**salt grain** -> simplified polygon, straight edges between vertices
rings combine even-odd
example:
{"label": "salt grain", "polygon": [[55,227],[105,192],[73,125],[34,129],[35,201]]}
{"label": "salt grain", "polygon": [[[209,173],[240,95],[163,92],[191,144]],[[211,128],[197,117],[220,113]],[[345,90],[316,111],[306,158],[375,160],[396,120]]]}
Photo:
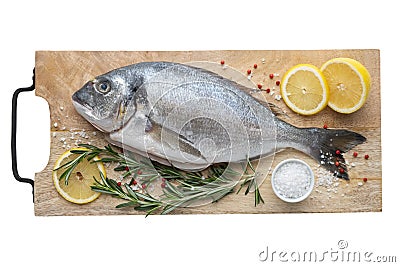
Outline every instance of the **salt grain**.
{"label": "salt grain", "polygon": [[129,186],[133,189],[131,190],[138,190],[139,188],[138,184],[134,185]]}
{"label": "salt grain", "polygon": [[53,124],[54,128],[57,128],[58,127],[58,123],[56,122]]}

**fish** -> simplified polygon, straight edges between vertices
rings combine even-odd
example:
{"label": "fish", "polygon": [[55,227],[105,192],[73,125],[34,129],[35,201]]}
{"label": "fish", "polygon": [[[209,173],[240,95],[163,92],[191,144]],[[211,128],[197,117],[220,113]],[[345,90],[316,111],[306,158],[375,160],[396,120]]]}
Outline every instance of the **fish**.
{"label": "fish", "polygon": [[307,154],[339,178],[349,179],[347,168],[343,154],[356,146],[365,142],[366,138],[358,133],[344,129],[300,128],[285,121],[278,113],[275,105],[254,98],[249,92],[250,88],[205,69],[179,63],[163,62],[141,62],[111,70],[87,82],[72,95],[72,102],[77,112],[96,128],[103,132],[108,142],[112,144],[147,157],[160,163],[172,166],[185,171],[198,171],[218,163],[240,162],[270,156],[284,149],[292,148]]}

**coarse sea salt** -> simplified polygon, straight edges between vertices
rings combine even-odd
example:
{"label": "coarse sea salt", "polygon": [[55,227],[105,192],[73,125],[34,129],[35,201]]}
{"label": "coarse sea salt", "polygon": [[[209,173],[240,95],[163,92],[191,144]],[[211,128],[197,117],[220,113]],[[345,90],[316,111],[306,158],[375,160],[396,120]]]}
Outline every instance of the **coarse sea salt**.
{"label": "coarse sea salt", "polygon": [[322,166],[317,169],[316,174],[317,180],[317,184],[315,185],[319,186],[329,188],[333,186],[338,187],[339,185],[338,180],[340,179],[336,177],[330,172],[323,167]]}
{"label": "coarse sea salt", "polygon": [[282,165],[278,166],[275,170],[273,176],[273,184],[275,193],[283,197],[284,199],[295,202],[296,200],[302,198],[311,192],[313,185],[313,174],[310,168],[304,163],[300,161],[294,160],[289,160],[291,161],[282,162]]}

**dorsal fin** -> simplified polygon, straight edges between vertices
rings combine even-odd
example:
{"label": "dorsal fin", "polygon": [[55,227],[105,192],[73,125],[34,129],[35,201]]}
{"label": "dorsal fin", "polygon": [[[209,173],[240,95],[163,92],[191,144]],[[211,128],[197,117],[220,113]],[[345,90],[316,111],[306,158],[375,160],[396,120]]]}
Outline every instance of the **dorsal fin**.
{"label": "dorsal fin", "polygon": [[274,115],[280,117],[278,116],[282,116],[289,117],[285,111],[276,105],[272,103],[266,102],[263,103],[261,102],[263,105],[267,104],[269,109],[271,110]]}
{"label": "dorsal fin", "polygon": [[248,86],[243,85],[237,81],[230,79],[227,78],[213,71],[197,66],[193,66],[189,64],[188,66],[192,68],[196,69],[204,73],[206,73],[216,78],[220,79],[224,79],[229,81],[235,85],[236,87],[250,96],[254,99],[259,103],[270,110],[275,116],[279,117],[283,115],[283,116],[288,117],[288,115],[279,107],[274,104],[259,99],[254,97],[253,95],[255,92],[259,93],[260,91],[259,89],[247,87]]}
{"label": "dorsal fin", "polygon": [[287,113],[282,109],[276,105],[272,103],[260,100],[261,99],[255,98],[252,94],[255,92],[259,92],[259,90],[257,89],[252,89],[237,83],[236,84],[239,89],[246,93],[256,100],[259,103],[265,107],[271,110],[271,111],[276,117],[283,116],[288,117]]}

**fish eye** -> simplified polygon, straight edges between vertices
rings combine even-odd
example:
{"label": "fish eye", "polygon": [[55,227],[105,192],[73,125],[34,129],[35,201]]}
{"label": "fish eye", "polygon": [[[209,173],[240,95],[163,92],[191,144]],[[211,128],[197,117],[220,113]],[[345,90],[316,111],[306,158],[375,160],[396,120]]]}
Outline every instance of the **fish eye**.
{"label": "fish eye", "polygon": [[97,83],[95,83],[95,86],[94,86],[96,90],[97,91],[103,94],[107,94],[106,93],[110,92],[111,88],[111,86],[109,82],[110,81],[101,81]]}

